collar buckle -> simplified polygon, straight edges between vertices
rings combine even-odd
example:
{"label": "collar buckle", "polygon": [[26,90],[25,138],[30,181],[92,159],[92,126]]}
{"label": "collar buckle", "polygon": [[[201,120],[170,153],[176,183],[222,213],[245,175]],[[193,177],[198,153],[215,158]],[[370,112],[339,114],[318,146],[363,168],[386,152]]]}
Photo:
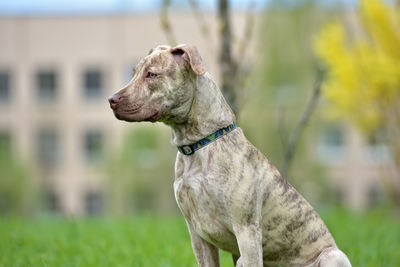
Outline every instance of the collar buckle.
{"label": "collar buckle", "polygon": [[186,155],[190,155],[194,153],[195,151],[192,146],[193,145],[186,145],[179,147],[181,148],[181,152]]}

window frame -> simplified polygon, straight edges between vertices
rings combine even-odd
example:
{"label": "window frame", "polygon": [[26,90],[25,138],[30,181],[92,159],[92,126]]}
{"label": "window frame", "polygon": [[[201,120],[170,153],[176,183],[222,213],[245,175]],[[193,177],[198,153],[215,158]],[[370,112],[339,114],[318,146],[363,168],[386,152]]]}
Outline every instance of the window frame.
{"label": "window frame", "polygon": [[[105,142],[104,131],[100,128],[87,128],[84,132],[83,134],[82,143],[83,154],[86,161],[93,164],[99,162],[103,158],[105,146]],[[92,137],[99,138],[93,142],[93,140],[89,140],[91,136]]]}
{"label": "window frame", "polygon": [[[40,69],[36,71],[35,76],[35,87],[36,99],[41,103],[49,103],[56,102],[59,97],[60,91],[60,76],[58,72],[55,68],[50,68],[52,69]],[[50,82],[41,80],[44,79],[46,75],[52,75],[53,80],[50,83],[52,83],[51,86],[45,85],[47,86],[44,86],[45,82],[49,83]],[[50,94],[48,93],[51,92]]]}
{"label": "window frame", "polygon": [[[105,72],[102,68],[96,67],[87,67],[82,71],[81,75],[81,79],[82,93],[86,101],[96,101],[101,100],[105,93],[105,87],[106,89],[105,82]],[[90,83],[88,75],[94,75],[98,75],[97,79],[99,79],[94,83],[98,82],[98,86],[91,87],[89,84]]]}
{"label": "window frame", "polygon": [[[41,166],[48,167],[57,167],[61,161],[62,155],[61,133],[55,128],[51,127],[43,127],[38,129],[36,133],[35,145],[36,147],[36,154],[38,162]],[[42,139],[45,134],[50,134],[46,138],[49,136],[53,140],[50,140],[51,144],[49,145],[49,139],[46,141]],[[52,147],[49,150],[49,146]],[[50,153],[47,151],[52,151]]]}
{"label": "window frame", "polygon": [[[7,69],[0,69],[0,103],[2,103],[2,104],[11,102],[12,94],[13,81],[13,77],[11,71]],[[6,97],[2,97],[1,88],[1,76],[4,75],[7,77],[7,82]]]}
{"label": "window frame", "polygon": [[[319,135],[319,139],[317,147],[317,151],[318,157],[321,161],[329,165],[338,165],[344,163],[345,159],[346,151],[346,142],[347,144],[346,135],[346,128],[341,124],[334,123],[332,124],[325,125],[321,130]],[[332,143],[332,133],[336,134],[339,133],[340,137],[339,136],[340,141],[337,143],[335,139]],[[333,137],[336,138],[336,136]]]}

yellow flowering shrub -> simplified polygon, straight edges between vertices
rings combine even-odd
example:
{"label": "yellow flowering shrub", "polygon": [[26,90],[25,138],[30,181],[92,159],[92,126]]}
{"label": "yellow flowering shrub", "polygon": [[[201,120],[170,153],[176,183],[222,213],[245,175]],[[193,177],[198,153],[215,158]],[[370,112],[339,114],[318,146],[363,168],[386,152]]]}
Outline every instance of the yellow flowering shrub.
{"label": "yellow flowering shrub", "polygon": [[387,4],[384,0],[359,0],[358,18],[362,27],[352,27],[352,36],[347,32],[347,28],[341,22],[334,22],[324,26],[315,41],[315,51],[326,65],[328,73],[323,91],[325,97],[328,101],[328,112],[331,116],[348,119],[364,130],[369,131],[393,121],[390,117],[398,116],[397,121],[400,121],[400,9],[392,5]]}

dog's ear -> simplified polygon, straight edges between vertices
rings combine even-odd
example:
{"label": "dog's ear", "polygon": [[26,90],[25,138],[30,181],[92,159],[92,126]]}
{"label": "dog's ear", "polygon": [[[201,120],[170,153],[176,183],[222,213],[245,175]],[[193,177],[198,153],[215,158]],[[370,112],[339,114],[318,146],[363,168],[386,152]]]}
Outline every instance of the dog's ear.
{"label": "dog's ear", "polygon": [[197,75],[201,75],[205,73],[206,71],[202,63],[202,60],[199,52],[195,45],[188,45],[184,44],[186,45],[179,45],[173,48],[171,48],[171,52],[175,59],[177,60],[178,64],[184,64],[185,62],[189,63],[189,64],[191,68]]}

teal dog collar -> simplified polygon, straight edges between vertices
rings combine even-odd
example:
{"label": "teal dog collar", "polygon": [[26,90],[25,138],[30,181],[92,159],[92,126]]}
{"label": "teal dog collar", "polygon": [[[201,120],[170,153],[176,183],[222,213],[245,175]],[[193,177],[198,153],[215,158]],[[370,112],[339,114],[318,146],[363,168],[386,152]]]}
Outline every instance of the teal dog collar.
{"label": "teal dog collar", "polygon": [[227,134],[232,131],[237,127],[235,123],[232,124],[224,128],[222,128],[202,139],[197,142],[187,145],[179,146],[177,147],[180,152],[185,155],[191,155],[191,154],[212,142]]}

